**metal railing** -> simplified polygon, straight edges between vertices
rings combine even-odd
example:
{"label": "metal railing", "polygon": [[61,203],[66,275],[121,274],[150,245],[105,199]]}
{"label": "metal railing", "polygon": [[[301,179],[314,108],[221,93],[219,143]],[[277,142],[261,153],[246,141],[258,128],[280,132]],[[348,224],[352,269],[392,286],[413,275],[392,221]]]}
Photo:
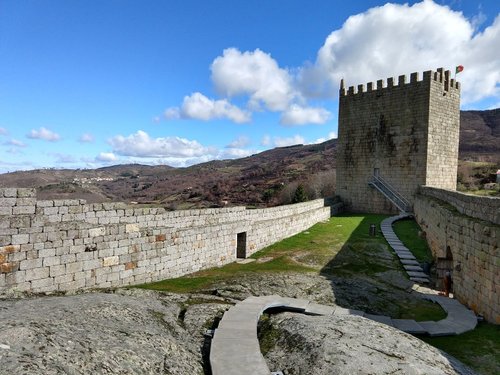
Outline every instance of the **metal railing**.
{"label": "metal railing", "polygon": [[405,198],[394,188],[386,181],[379,176],[372,175],[372,179],[368,184],[374,187],[378,190],[388,199],[395,205],[403,212],[411,212],[411,203]]}

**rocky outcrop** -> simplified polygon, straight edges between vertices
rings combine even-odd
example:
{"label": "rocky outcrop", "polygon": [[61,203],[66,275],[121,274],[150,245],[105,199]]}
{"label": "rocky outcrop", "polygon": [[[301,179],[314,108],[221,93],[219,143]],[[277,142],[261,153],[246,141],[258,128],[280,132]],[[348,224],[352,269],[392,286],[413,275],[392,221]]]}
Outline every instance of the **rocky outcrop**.
{"label": "rocky outcrop", "polygon": [[260,327],[265,331],[261,340],[265,343],[266,357],[269,367],[274,371],[280,370],[289,375],[339,375],[362,374],[384,374],[419,375],[456,374],[469,375],[474,373],[459,362],[412,336],[382,324],[357,316],[309,316],[291,313],[283,313],[274,316]]}
{"label": "rocky outcrop", "polygon": [[[116,293],[91,293],[71,296],[38,298],[0,301],[0,357],[1,361],[0,374],[179,374],[204,374],[202,354],[203,333],[217,315],[228,306],[209,300],[211,308],[202,309],[200,304],[191,304],[188,296],[164,295],[158,293],[139,290],[122,290]],[[196,306],[196,311],[191,312],[191,306]]]}
{"label": "rocky outcrop", "polygon": [[[172,294],[136,289],[89,293],[78,295],[7,299],[0,300],[0,375],[23,374],[31,375],[40,374],[207,374],[210,339],[204,336],[206,329],[215,327],[225,311],[235,302],[253,293],[265,295],[275,291],[291,297],[300,296],[328,304],[334,299],[331,286],[326,278],[298,275],[249,277],[240,283],[226,284],[202,294]],[[299,314],[284,313],[271,317],[271,325],[263,326],[264,344],[270,342],[267,360],[271,369],[287,369],[286,374],[352,374],[357,367],[361,373],[385,374],[392,368],[395,374],[468,374],[459,371],[438,351],[410,335],[362,318],[349,316],[312,317]]]}

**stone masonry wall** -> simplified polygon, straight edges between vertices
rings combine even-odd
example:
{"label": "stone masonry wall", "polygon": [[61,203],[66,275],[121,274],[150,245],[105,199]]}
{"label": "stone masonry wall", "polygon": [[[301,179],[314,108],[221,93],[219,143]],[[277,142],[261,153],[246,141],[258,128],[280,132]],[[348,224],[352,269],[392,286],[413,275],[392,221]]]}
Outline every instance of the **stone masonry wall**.
{"label": "stone masonry wall", "polygon": [[[498,222],[500,199],[473,197],[456,192],[424,187],[416,198],[414,208],[415,216],[417,221],[425,232],[427,240],[435,258],[445,258],[447,251],[451,252],[453,260],[452,278],[455,297],[492,323],[500,324],[500,253],[499,249],[500,231],[500,226]],[[496,207],[496,218],[489,215],[492,207]],[[489,220],[490,217],[496,220]]]}
{"label": "stone masonry wall", "polygon": [[431,79],[429,103],[429,118],[427,148],[427,163],[425,185],[445,189],[456,190],[457,180],[459,140],[460,120],[460,90],[452,86],[456,85],[450,77],[450,71],[443,72],[439,71],[432,74],[435,76]]}
{"label": "stone masonry wall", "polygon": [[327,220],[330,216],[330,208],[325,206],[322,200],[265,209],[248,210],[243,207],[173,211],[166,211],[162,208],[141,208],[118,203],[87,204],[82,200],[37,200],[35,189],[9,189],[0,189],[0,294],[12,290],[36,292],[63,292],[98,287],[111,287],[137,284],[176,277],[211,267],[220,266],[236,260],[237,233],[247,232],[246,251],[247,256],[271,244],[308,228],[319,221]]}
{"label": "stone masonry wall", "polygon": [[456,180],[458,145],[460,85],[451,78],[449,73],[439,69],[435,72],[429,71],[423,72],[423,79],[419,80],[419,73],[412,73],[408,83],[405,75],[399,76],[397,85],[393,78],[387,78],[387,86],[382,79],[375,84],[358,85],[357,90],[352,86],[346,91],[342,83],[340,91],[339,118],[339,135],[337,161],[337,193],[350,211],[385,213],[397,212],[394,206],[380,193],[368,184],[376,173],[404,197],[412,203],[420,185],[428,185],[444,188],[455,188]]}
{"label": "stone masonry wall", "polygon": [[461,193],[453,190],[438,189],[427,186],[420,187],[420,191],[423,195],[436,198],[440,200],[445,201],[450,204],[462,214],[475,218],[491,222],[500,225],[500,198],[479,196]]}

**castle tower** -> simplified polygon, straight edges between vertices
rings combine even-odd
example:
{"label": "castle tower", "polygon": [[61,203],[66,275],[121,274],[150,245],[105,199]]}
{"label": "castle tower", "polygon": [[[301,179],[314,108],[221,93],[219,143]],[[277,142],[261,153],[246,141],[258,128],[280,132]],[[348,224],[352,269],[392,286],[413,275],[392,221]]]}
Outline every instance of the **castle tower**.
{"label": "castle tower", "polygon": [[[459,131],[460,84],[450,77],[450,71],[445,71],[441,68],[436,71],[427,71],[423,73],[423,79],[419,80],[419,73],[412,73],[408,83],[405,74],[399,77],[396,85],[393,78],[388,78],[386,86],[383,80],[378,80],[376,86],[371,82],[366,85],[357,85],[357,90],[351,86],[346,92],[343,79],[341,83],[339,103],[339,133],[337,159],[337,192],[350,211],[382,213],[391,213],[399,211],[394,202],[405,202],[406,210],[410,211],[419,186],[424,185],[455,190],[457,174]],[[399,210],[403,210],[400,203]]]}

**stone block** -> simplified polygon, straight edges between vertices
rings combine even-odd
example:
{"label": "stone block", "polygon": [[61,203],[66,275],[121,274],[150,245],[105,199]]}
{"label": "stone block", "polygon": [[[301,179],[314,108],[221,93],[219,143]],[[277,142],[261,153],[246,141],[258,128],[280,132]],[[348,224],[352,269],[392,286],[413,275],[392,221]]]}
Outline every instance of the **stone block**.
{"label": "stone block", "polygon": [[119,264],[119,256],[111,256],[103,259],[103,265],[104,267],[111,266]]}
{"label": "stone block", "polygon": [[18,197],[17,196],[17,189],[15,188],[2,188],[1,190],[3,193],[3,197],[14,198]]}
{"label": "stone block", "polygon": [[11,207],[15,206],[17,199],[15,198],[0,198],[0,207]]}
{"label": "stone block", "polygon": [[20,198],[35,198],[36,196],[36,189],[32,188],[21,188],[17,189],[17,197]]}
{"label": "stone block", "polygon": [[37,202],[36,199],[37,198],[18,198],[16,202],[16,206],[35,206]]}
{"label": "stone block", "polygon": [[50,257],[54,257],[56,254],[56,249],[54,248],[45,248],[40,250],[39,249],[38,256],[41,258]]}
{"label": "stone block", "polygon": [[20,215],[31,214],[35,214],[35,207],[34,205],[32,206],[16,206],[12,208],[12,211],[13,215]]}
{"label": "stone block", "polygon": [[60,257],[58,256],[50,256],[52,257],[47,257],[43,258],[43,265],[44,267],[49,266],[59,265],[60,263]]}
{"label": "stone block", "polygon": [[158,242],[162,242],[166,240],[166,235],[164,234],[159,234],[155,236],[155,241]]}
{"label": "stone block", "polygon": [[89,236],[90,237],[104,236],[106,233],[106,228],[104,227],[99,227],[97,228],[92,228],[88,230]]}
{"label": "stone block", "polygon": [[137,266],[137,262],[133,261],[129,262],[128,261],[125,265],[125,270],[131,270],[136,268]]}
{"label": "stone block", "polygon": [[66,267],[63,263],[63,265],[54,265],[49,267],[49,276],[51,277],[55,277],[63,275],[66,273]]}
{"label": "stone block", "polygon": [[30,235],[28,234],[18,234],[16,235],[12,235],[12,244],[14,245],[18,245],[30,243],[29,242]]}
{"label": "stone block", "polygon": [[125,227],[125,231],[126,233],[139,232],[140,230],[139,225],[137,224],[126,224]]}
{"label": "stone block", "polygon": [[30,259],[22,260],[20,263],[20,269],[23,270],[33,269],[37,268],[42,267],[43,263],[42,259],[38,258],[34,259]]}
{"label": "stone block", "polygon": [[12,207],[0,206],[0,215],[12,215]]}
{"label": "stone block", "polygon": [[39,268],[31,269],[26,270],[26,280],[29,281],[43,279],[49,277],[49,267],[43,267]]}
{"label": "stone block", "polygon": [[18,267],[19,267],[19,263],[15,262],[7,262],[5,263],[1,263],[0,266],[0,273],[10,273],[16,271],[17,271]]}
{"label": "stone block", "polygon": [[80,261],[80,262],[67,263],[66,266],[66,273],[68,274],[75,273],[83,270],[83,262]]}
{"label": "stone block", "polygon": [[20,251],[21,246],[17,244],[15,245],[9,245],[0,247],[0,254],[9,254]]}
{"label": "stone block", "polygon": [[100,268],[101,266],[101,261],[94,259],[92,260],[84,260],[83,263],[83,270],[85,271]]}
{"label": "stone block", "polygon": [[53,207],[54,205],[54,201],[50,200],[39,200],[37,201],[36,202],[36,206],[41,208],[48,207]]}

